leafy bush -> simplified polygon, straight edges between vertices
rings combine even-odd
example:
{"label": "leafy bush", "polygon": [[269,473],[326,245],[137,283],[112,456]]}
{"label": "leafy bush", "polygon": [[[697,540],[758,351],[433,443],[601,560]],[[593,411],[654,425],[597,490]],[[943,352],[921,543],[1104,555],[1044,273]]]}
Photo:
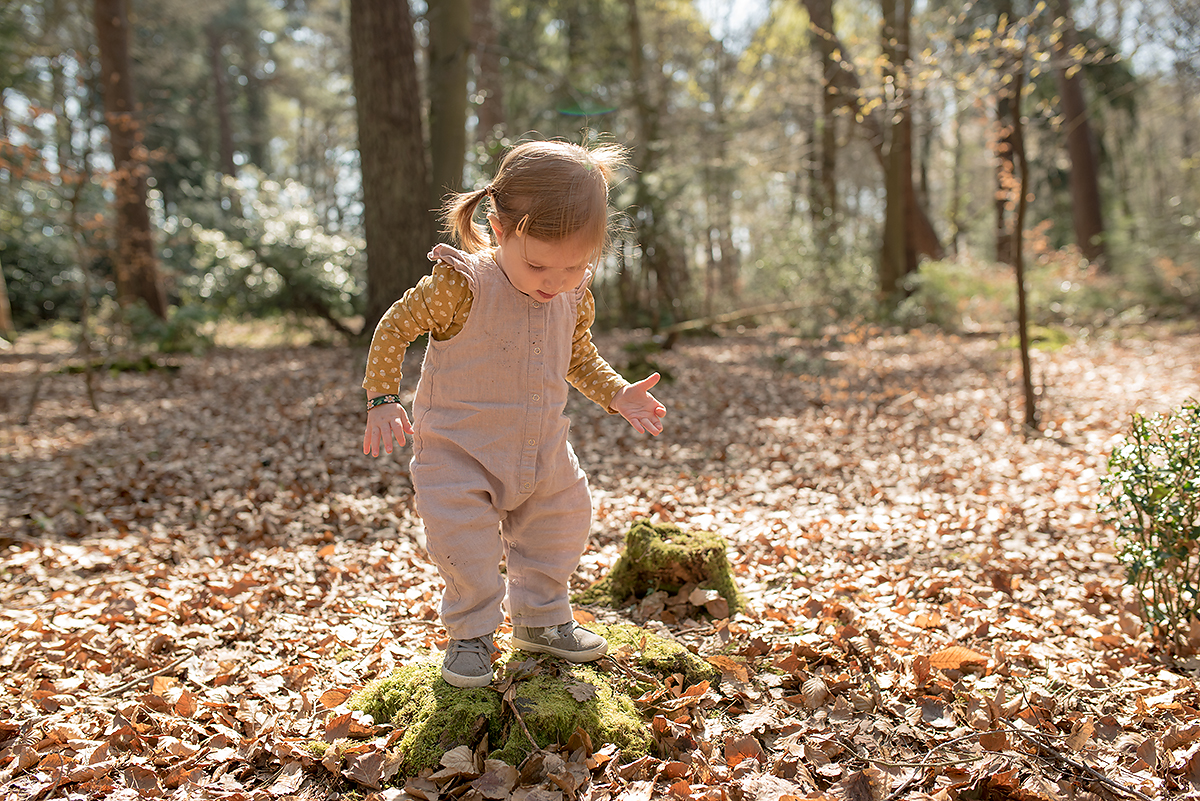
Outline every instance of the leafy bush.
{"label": "leafy bush", "polygon": [[170,219],[167,225],[168,232],[190,256],[187,273],[178,282],[183,305],[198,304],[222,314],[297,312],[334,321],[355,315],[361,300],[365,274],[363,242],[353,237],[326,232],[304,197],[305,191],[298,183],[248,180],[238,185],[245,215],[236,232],[207,228],[189,219]]}
{"label": "leafy bush", "polygon": [[1107,496],[1101,510],[1116,527],[1120,561],[1124,564],[1128,583],[1135,587],[1143,617],[1160,643],[1177,653],[1192,651],[1188,636],[1190,626],[1200,618],[1200,403],[1192,399],[1171,415],[1135,416],[1126,442],[1112,453],[1105,482]]}

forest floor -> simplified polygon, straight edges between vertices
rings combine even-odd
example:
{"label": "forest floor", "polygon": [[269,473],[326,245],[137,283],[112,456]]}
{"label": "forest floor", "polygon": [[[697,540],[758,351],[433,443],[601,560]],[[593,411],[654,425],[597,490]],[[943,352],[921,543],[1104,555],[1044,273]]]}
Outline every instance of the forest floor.
{"label": "forest floor", "polygon": [[[717,621],[677,598],[655,598],[608,616],[676,638],[723,672],[709,687],[678,687],[646,708],[658,753],[627,763],[599,743],[505,782],[460,769],[388,787],[387,731],[359,721],[363,743],[331,761],[308,746],[350,726],[339,703],[349,691],[444,644],[436,612],[440,588],[412,503],[406,452],[374,461],[362,455],[361,352],[342,347],[219,347],[201,356],[163,357],[170,369],[97,375],[94,412],[81,375],[55,372],[70,360],[69,347],[32,339],[0,355],[0,798],[9,799],[509,798],[526,801],[674,798],[1023,799],[1200,797],[1200,661],[1170,662],[1144,635],[1098,506],[1106,460],[1136,412],[1167,411],[1200,392],[1200,333],[1148,329],[1096,334],[1033,356],[1043,433],[1023,436],[1017,355],[997,338],[855,330],[816,341],[765,331],[685,341],[649,359],[672,378],[655,392],[670,408],[664,435],[648,439],[574,395],[572,439],[594,490],[594,539],[576,575],[579,589],[605,574],[633,520],[644,517],[723,534],[747,608]],[[620,365],[628,337],[605,336],[600,350]]]}

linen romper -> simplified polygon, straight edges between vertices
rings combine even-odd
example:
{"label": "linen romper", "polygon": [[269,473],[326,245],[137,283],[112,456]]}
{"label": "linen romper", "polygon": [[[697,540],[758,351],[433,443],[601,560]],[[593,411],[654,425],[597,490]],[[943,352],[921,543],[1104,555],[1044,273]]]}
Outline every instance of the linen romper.
{"label": "linen romper", "polygon": [[[564,412],[568,394],[567,376],[578,307],[587,282],[544,303],[515,289],[490,254],[469,254],[441,245],[431,253],[465,276],[474,298],[469,316],[461,331],[446,341],[429,339],[413,406],[414,428],[411,473],[416,493],[415,508],[424,521],[428,550],[446,585],[440,613],[451,639],[467,639],[492,634],[503,621],[502,603],[506,603],[513,625],[552,626],[572,620],[567,584],[587,544],[592,512],[587,480],[568,441],[569,421]],[[507,566],[507,592],[499,567],[503,558]]]}

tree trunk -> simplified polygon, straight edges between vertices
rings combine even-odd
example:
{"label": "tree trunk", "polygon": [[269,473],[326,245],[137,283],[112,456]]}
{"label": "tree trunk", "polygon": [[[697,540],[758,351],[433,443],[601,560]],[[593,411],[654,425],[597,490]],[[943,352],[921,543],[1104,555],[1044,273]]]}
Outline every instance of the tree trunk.
{"label": "tree trunk", "polygon": [[1062,27],[1061,33],[1055,44],[1055,66],[1063,112],[1067,151],[1071,164],[1069,184],[1072,201],[1072,213],[1076,241],[1083,255],[1089,260],[1103,267],[1105,254],[1104,229],[1101,204],[1097,150],[1094,142],[1078,67],[1072,52],[1075,46],[1076,34],[1069,0],[1055,0]]}
{"label": "tree trunk", "polygon": [[94,21],[100,56],[102,79],[100,83],[114,164],[117,251],[114,257],[118,296],[124,305],[142,299],[154,314],[165,320],[167,312],[167,302],[154,244],[147,199],[148,194],[146,152],[140,128],[135,116],[136,108],[132,80],[132,62],[129,50],[129,24],[124,0],[94,0]]}
{"label": "tree trunk", "polygon": [[1019,164],[1019,171],[1016,182],[1017,197],[1013,238],[1013,262],[1017,287],[1019,343],[1021,353],[1022,375],[1022,389],[1024,401],[1024,424],[1026,431],[1035,431],[1039,423],[1033,383],[1028,328],[1027,297],[1024,264],[1023,232],[1026,215],[1029,171],[1024,145],[1021,111],[1024,76],[1024,55],[1018,66],[1013,73],[1012,97],[1011,101],[1013,154]]}
{"label": "tree trunk", "polygon": [[230,109],[226,64],[222,53],[223,37],[215,24],[210,24],[206,30],[210,61],[210,68],[213,76],[215,114],[218,126],[218,163],[220,171],[226,176],[233,177],[237,174],[234,160],[234,151],[232,117]]}
{"label": "tree trunk", "polygon": [[12,313],[2,266],[0,266],[0,336],[10,341],[15,339],[15,328],[12,316]]}
{"label": "tree trunk", "polygon": [[430,138],[432,161],[432,187],[437,205],[445,193],[462,191],[466,144],[468,61],[470,52],[472,7],[471,0],[429,0],[427,16],[429,23],[429,64]]}
{"label": "tree trunk", "polygon": [[[889,133],[878,107],[866,110],[861,100],[861,86],[852,64],[846,56],[849,51],[845,49],[832,28],[824,29],[813,23],[815,35],[826,41],[820,46],[830,48],[830,52],[842,54],[840,58],[830,60],[833,74],[824,78],[823,83],[826,87],[832,87],[831,96],[851,112],[851,117],[858,121],[880,165],[886,172],[888,160],[884,146]],[[910,180],[908,185],[913,194],[906,199],[906,213],[908,234],[917,253],[935,259],[942,259],[944,252],[936,232],[924,208],[918,203]],[[822,18],[823,13],[820,4],[825,0],[803,0],[811,20]]]}
{"label": "tree trunk", "polygon": [[905,276],[917,271],[918,255],[915,243],[910,235],[911,207],[916,205],[912,171],[912,133],[909,76],[909,21],[908,0],[882,0],[883,16],[883,51],[885,58],[885,81],[890,80],[892,88],[890,124],[886,147],[885,170],[886,202],[884,231],[879,271],[879,287],[882,301],[893,309],[903,294]]}
{"label": "tree trunk", "polygon": [[735,168],[730,162],[728,151],[730,133],[726,107],[725,79],[735,68],[735,64],[719,39],[715,44],[716,55],[712,76],[711,101],[713,105],[713,161],[710,184],[710,224],[714,229],[712,237],[720,254],[716,262],[719,292],[727,301],[736,302],[741,296],[740,265],[740,254],[734,246],[732,232],[733,187],[736,181]]}
{"label": "tree trunk", "polygon": [[505,123],[503,84],[497,28],[492,9],[492,0],[473,0],[473,20],[476,68],[476,90],[481,99],[476,111],[478,120],[477,135],[480,142],[489,147],[502,136]]}
{"label": "tree trunk", "polygon": [[246,103],[246,149],[249,162],[269,174],[271,166],[269,154],[270,132],[267,92],[260,74],[262,68],[263,56],[259,49],[259,35],[261,23],[244,0],[238,4],[247,18],[247,23],[238,28],[238,45],[242,56],[243,70],[246,80],[244,91]]}
{"label": "tree trunk", "polygon": [[[1016,178],[1014,159],[1013,129],[1011,124],[1012,110],[1011,94],[1003,89],[996,94],[995,116],[997,131],[993,145],[996,162],[996,190],[994,196],[995,234],[995,257],[998,262],[1012,265],[1014,257],[1011,214],[1013,210],[1012,199],[1014,195],[1013,189]],[[1011,25],[1014,18],[1012,0],[1002,0],[995,5],[998,19],[1007,19]],[[1000,54],[1003,75],[1011,76],[1014,69],[1011,54],[1005,52]]]}
{"label": "tree trunk", "polygon": [[963,121],[966,116],[963,106],[961,91],[955,86],[954,91],[954,108],[951,192],[949,211],[950,247],[952,255],[956,257],[960,254],[960,241],[963,233],[962,212],[963,199],[962,184],[964,165]]}
{"label": "tree trunk", "polygon": [[433,239],[433,221],[428,211],[429,182],[421,120],[421,105],[415,54],[413,25],[407,2],[388,0],[350,0],[351,59],[355,90],[367,249],[367,304],[363,332],[371,332],[388,307],[429,270],[426,254]]}
{"label": "tree trunk", "polygon": [[814,136],[814,144],[819,137],[820,144],[819,155],[818,181],[813,188],[812,194],[819,202],[815,204],[812,213],[820,246],[828,250],[837,232],[838,204],[836,176],[838,148],[836,110],[844,101],[838,97],[837,74],[840,69],[837,61],[836,40],[833,36],[834,25],[832,0],[806,0],[805,5],[810,16],[812,37],[820,55],[822,71],[822,100],[821,115],[818,125],[818,136]]}
{"label": "tree trunk", "polygon": [[681,302],[686,271],[668,226],[664,199],[652,190],[646,178],[657,170],[660,150],[661,106],[651,101],[647,71],[643,59],[643,39],[637,0],[626,0],[629,16],[630,64],[634,101],[635,124],[641,146],[635,150],[635,188],[634,205],[637,209],[643,269],[655,278],[655,295],[654,312],[658,328],[675,323],[678,306]]}

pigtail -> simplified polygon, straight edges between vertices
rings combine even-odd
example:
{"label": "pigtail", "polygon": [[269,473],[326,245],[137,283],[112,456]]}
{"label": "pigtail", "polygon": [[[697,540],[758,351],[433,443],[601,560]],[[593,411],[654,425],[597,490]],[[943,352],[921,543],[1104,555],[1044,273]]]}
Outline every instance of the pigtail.
{"label": "pigtail", "polygon": [[490,195],[491,185],[482,189],[471,192],[456,193],[448,196],[443,205],[443,230],[468,253],[478,252],[492,246],[487,228],[476,221],[475,216],[481,201]]}

